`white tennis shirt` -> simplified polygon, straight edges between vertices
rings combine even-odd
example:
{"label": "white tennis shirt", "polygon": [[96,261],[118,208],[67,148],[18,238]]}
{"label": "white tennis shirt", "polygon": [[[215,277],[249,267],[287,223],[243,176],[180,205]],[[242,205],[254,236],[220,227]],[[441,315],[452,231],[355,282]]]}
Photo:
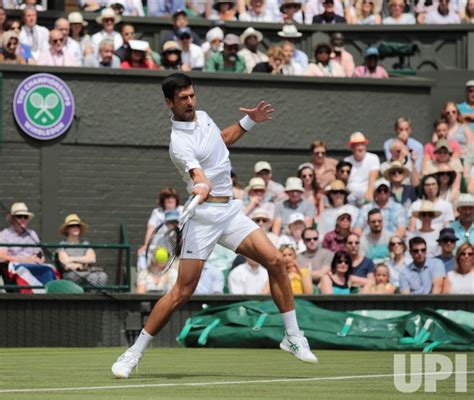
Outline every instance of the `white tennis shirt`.
{"label": "white tennis shirt", "polygon": [[232,183],[230,175],[231,165],[229,158],[229,152],[221,136],[221,131],[205,111],[196,111],[196,120],[191,122],[178,121],[171,119],[172,125],[170,145],[169,149],[171,160],[178,170],[187,185],[187,191],[191,194],[193,183],[188,171],[197,168],[202,169],[212,185],[211,196],[232,196]]}

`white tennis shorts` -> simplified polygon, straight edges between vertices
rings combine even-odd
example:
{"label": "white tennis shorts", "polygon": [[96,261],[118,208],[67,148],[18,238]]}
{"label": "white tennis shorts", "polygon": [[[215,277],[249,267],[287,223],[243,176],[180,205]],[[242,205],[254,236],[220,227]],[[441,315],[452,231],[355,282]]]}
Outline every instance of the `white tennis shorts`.
{"label": "white tennis shorts", "polygon": [[183,233],[183,241],[180,259],[193,259],[206,260],[212,252],[217,242],[218,243],[231,250],[235,251],[246,237],[259,227],[254,222],[242,212],[242,202],[239,200],[232,200],[228,203],[204,203],[196,208],[194,215],[184,228]]}

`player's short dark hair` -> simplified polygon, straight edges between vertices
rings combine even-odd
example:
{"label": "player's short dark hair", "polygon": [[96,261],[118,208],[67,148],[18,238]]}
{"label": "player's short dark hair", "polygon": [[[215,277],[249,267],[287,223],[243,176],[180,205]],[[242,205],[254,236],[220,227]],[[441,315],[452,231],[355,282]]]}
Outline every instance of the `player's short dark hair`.
{"label": "player's short dark hair", "polygon": [[165,78],[162,84],[162,90],[165,98],[173,100],[176,91],[192,86],[194,85],[190,77],[184,74],[180,73],[174,73]]}
{"label": "player's short dark hair", "polygon": [[419,236],[415,236],[409,240],[409,247],[411,251],[415,245],[417,245],[424,244],[426,247],[426,242],[423,238]]}

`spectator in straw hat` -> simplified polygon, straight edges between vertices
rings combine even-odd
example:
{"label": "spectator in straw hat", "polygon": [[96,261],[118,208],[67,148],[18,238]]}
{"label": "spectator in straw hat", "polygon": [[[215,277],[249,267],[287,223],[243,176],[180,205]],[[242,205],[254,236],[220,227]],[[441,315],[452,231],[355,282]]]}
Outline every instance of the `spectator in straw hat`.
{"label": "spectator in straw hat", "polygon": [[91,40],[94,53],[97,54],[99,49],[100,42],[104,39],[108,38],[114,41],[114,50],[118,49],[123,45],[123,41],[122,37],[119,33],[114,30],[116,25],[121,21],[121,17],[115,14],[114,10],[110,8],[103,9],[98,17],[96,17],[96,22],[101,25],[103,29],[92,36]]}
{"label": "spectator in straw hat", "polygon": [[181,49],[179,49],[178,43],[170,40],[163,44],[163,48],[161,54],[161,62],[160,69],[167,70],[180,70],[184,72],[188,72],[190,68],[185,65],[183,65],[181,57]]}
{"label": "spectator in straw hat", "polygon": [[474,244],[474,194],[461,194],[457,206],[457,210],[459,214],[458,219],[450,224],[450,227],[454,229],[455,234],[460,240],[456,243],[458,248],[462,243],[467,242]]}
{"label": "spectator in straw hat", "polygon": [[248,188],[248,195],[245,197],[243,202],[244,206],[244,211],[245,215],[251,215],[257,208],[261,208],[265,209],[271,218],[273,219],[275,212],[275,205],[266,195],[266,188],[265,181],[260,177],[254,177],[250,179]]}
{"label": "spectator in straw hat", "polygon": [[312,226],[316,213],[315,206],[308,201],[303,199],[304,188],[301,179],[294,177],[290,177],[286,180],[285,191],[288,196],[288,199],[276,205],[275,214],[275,218],[272,230],[275,234],[279,235],[287,227],[290,220],[290,216],[295,213],[301,213],[304,217],[306,226],[308,227]]}
{"label": "spectator in straw hat", "polygon": [[247,73],[251,73],[254,67],[259,63],[268,61],[268,56],[264,53],[258,50],[259,43],[263,40],[263,36],[260,31],[256,30],[252,27],[248,27],[240,36],[240,41],[244,48],[239,51],[238,55],[244,59],[246,66]]}
{"label": "spectator in straw hat", "polygon": [[405,183],[409,175],[409,171],[404,165],[397,161],[393,161],[384,171],[383,174],[384,178],[390,182],[390,194],[392,199],[403,206],[404,208],[408,208],[413,202],[417,200],[417,195],[415,187],[409,184]]}
{"label": "spectator in straw hat", "polygon": [[296,23],[303,24],[303,15],[301,11],[302,7],[302,2],[295,0],[283,0],[280,6],[281,18],[281,22],[287,24],[291,24]]}
{"label": "spectator in straw hat", "polygon": [[282,28],[282,30],[277,33],[279,37],[285,39],[284,46],[285,42],[291,42],[294,46],[293,57],[293,61],[300,66],[302,71],[306,70],[309,64],[309,60],[307,54],[297,48],[297,43],[301,41],[302,33],[298,31],[295,25],[291,24],[285,24]]}
{"label": "spectator in straw hat", "polygon": [[212,2],[211,0],[208,4],[212,5],[212,8],[206,6],[206,18],[210,20],[217,21],[233,21],[237,20],[236,15],[236,5],[234,0],[215,0]]}
{"label": "spectator in straw hat", "polygon": [[272,216],[263,208],[256,208],[250,215],[251,219],[264,231],[275,246],[278,246],[279,237],[271,232],[271,229],[273,221]]}
{"label": "spectator in straw hat", "polygon": [[224,47],[223,51],[215,54],[208,60],[205,70],[211,72],[231,72],[242,73],[246,72],[245,60],[238,55],[240,41],[238,36],[231,34],[227,34],[224,39]]}
{"label": "spectator in straw hat", "polygon": [[420,220],[421,222],[421,227],[413,232],[409,232],[407,236],[408,240],[414,237],[421,237],[427,242],[427,257],[436,257],[440,251],[437,241],[441,230],[433,228],[432,224],[434,219],[440,216],[441,212],[435,209],[433,203],[429,201],[423,201],[423,202],[420,208],[412,212],[412,216]]}
{"label": "spectator in straw hat", "polygon": [[348,212],[351,216],[351,221],[355,222],[359,211],[356,207],[348,203],[350,193],[343,181],[335,180],[325,187],[325,193],[328,205],[320,215],[318,223],[318,230],[322,239],[326,233],[334,229],[334,222],[339,214],[342,212]]}
{"label": "spectator in straw hat", "polygon": [[362,204],[365,200],[372,202],[375,182],[378,177],[380,168],[380,162],[377,155],[366,151],[367,149],[368,139],[360,132],[355,132],[350,137],[348,145],[352,152],[352,155],[343,159],[349,162],[353,165],[349,179],[348,188],[358,204]]}
{"label": "spectator in straw hat", "polygon": [[389,147],[389,151],[390,157],[386,159],[386,161],[381,164],[381,171],[382,175],[385,173],[386,169],[390,167],[391,163],[397,162],[405,167],[408,171],[408,175],[404,178],[403,183],[406,184],[410,184],[415,187],[419,185],[420,176],[418,170],[414,165],[414,161],[417,157],[416,152],[410,152],[408,148],[400,139],[396,138],[397,139],[392,140]]}
{"label": "spectator in straw hat", "polygon": [[370,211],[375,208],[379,209],[383,216],[385,228],[392,233],[402,237],[404,236],[407,223],[407,218],[405,210],[403,206],[392,199],[391,196],[390,182],[384,178],[376,180],[375,184],[373,198],[374,196],[374,201],[365,204],[360,210],[354,226],[354,231],[360,235],[364,232],[368,232],[369,228],[367,224],[367,216]]}
{"label": "spectator in straw hat", "polygon": [[[0,232],[0,242],[5,244],[10,243],[30,245],[28,244],[38,245],[40,240],[37,234],[34,230],[28,228],[29,223],[34,216],[28,209],[25,203],[19,202],[12,205],[10,211],[5,218],[10,225]],[[0,262],[42,263],[46,261],[45,260],[39,247],[6,247],[0,249]]]}
{"label": "spectator in straw hat", "polygon": [[[58,256],[64,270],[63,278],[71,280],[82,286],[92,285],[97,286],[103,286],[107,284],[107,275],[102,268],[95,267],[96,259],[96,252],[91,248],[79,248],[69,247],[59,249]],[[67,239],[60,242],[60,244],[69,245],[89,245],[88,241],[81,240],[81,236],[87,231],[88,225],[83,222],[77,214],[70,214],[65,217],[64,223],[60,226],[59,231]]]}
{"label": "spectator in straw hat", "polygon": [[70,25],[70,30],[69,34],[72,39],[79,43],[83,56],[89,55],[93,52],[91,39],[90,35],[86,33],[86,29],[88,22],[84,20],[83,15],[79,12],[72,12],[68,14],[68,21]]}
{"label": "spectator in straw hat", "polygon": [[287,196],[286,195],[284,186],[277,182],[273,180],[272,169],[271,165],[266,161],[258,161],[254,166],[254,175],[261,178],[265,181],[266,189],[266,199],[272,202],[276,202],[280,200],[286,200]]}

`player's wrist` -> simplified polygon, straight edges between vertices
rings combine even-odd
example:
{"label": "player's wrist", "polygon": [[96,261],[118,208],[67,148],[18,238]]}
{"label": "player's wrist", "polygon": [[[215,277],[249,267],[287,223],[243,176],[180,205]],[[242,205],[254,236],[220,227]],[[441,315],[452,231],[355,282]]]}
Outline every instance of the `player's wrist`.
{"label": "player's wrist", "polygon": [[197,188],[205,189],[209,191],[210,190],[210,186],[205,182],[198,182],[200,183],[196,183],[193,185],[193,189],[199,189]]}
{"label": "player's wrist", "polygon": [[248,115],[245,115],[244,117],[240,119],[239,124],[241,128],[247,132],[248,131],[253,128],[256,123],[256,122],[251,119]]}

